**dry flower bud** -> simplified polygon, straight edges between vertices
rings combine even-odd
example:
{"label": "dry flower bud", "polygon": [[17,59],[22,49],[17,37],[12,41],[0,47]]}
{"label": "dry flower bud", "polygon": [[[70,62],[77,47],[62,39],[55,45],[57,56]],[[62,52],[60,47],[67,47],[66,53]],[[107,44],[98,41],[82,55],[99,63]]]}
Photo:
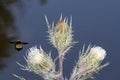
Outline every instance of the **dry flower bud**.
{"label": "dry flower bud", "polygon": [[68,19],[64,18],[66,19],[62,20],[62,15],[61,17],[57,24],[56,25],[55,27],[53,23],[52,28],[49,24],[46,16],[45,17],[48,28],[49,38],[50,42],[54,45],[55,49],[56,47],[57,49],[60,53],[64,53],[68,51],[72,46],[74,42],[73,41],[73,37],[72,39],[73,36],[72,31],[73,33],[72,28],[72,19],[71,17],[70,24],[68,24]]}
{"label": "dry flower bud", "polygon": [[56,26],[56,32],[65,33],[67,30],[67,23],[62,20],[60,22],[59,20]]}

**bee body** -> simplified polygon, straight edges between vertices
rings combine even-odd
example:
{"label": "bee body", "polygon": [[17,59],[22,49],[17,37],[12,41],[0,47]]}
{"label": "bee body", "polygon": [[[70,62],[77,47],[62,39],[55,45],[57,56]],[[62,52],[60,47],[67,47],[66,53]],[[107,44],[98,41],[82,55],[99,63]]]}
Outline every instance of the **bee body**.
{"label": "bee body", "polygon": [[15,43],[15,48],[18,52],[19,51],[23,49],[23,45],[22,42],[18,41]]}

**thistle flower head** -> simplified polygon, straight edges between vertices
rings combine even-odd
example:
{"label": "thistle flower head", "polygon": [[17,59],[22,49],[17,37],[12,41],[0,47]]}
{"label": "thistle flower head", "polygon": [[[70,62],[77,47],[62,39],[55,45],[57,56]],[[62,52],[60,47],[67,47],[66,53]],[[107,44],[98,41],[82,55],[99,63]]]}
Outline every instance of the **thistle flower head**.
{"label": "thistle flower head", "polygon": [[42,75],[47,73],[55,69],[55,65],[50,55],[46,54],[40,46],[40,49],[36,48],[38,47],[33,47],[31,48],[30,48],[27,55],[26,56],[27,65],[27,69],[29,69],[29,71],[32,71],[36,73],[37,74],[41,74]]}
{"label": "thistle flower head", "polygon": [[68,24],[68,19],[65,18],[63,21],[62,16],[62,14],[60,18],[60,19],[56,25],[55,27],[53,22],[52,26],[50,25],[49,24],[49,23],[46,16],[45,17],[48,28],[49,38],[50,42],[54,45],[55,49],[56,47],[58,51],[64,53],[68,51],[70,49],[74,42],[73,41],[73,36],[72,31],[73,33],[72,26],[72,19],[71,17],[70,24]]}
{"label": "thistle flower head", "polygon": [[82,53],[82,54],[79,58],[79,63],[78,61],[79,66],[83,66],[84,64],[84,68],[85,66],[87,70],[88,69],[95,67],[98,67],[102,61],[105,57],[106,56],[106,52],[103,48],[98,46],[95,46],[91,48],[89,46],[88,50],[84,53]]}
{"label": "thistle flower head", "polygon": [[[92,75],[100,70],[104,67],[108,65],[108,63],[104,64],[105,65],[100,65],[103,60],[104,59],[106,55],[106,51],[101,47],[99,46],[95,46],[91,48],[90,45],[86,51],[84,51],[84,47],[79,58],[78,62],[75,67],[73,71],[73,74],[71,78],[77,78],[77,76],[80,80],[84,80],[88,78],[92,77]],[[81,77],[82,76],[84,77]]]}
{"label": "thistle flower head", "polygon": [[44,56],[42,51],[41,53],[39,50],[40,49],[35,48],[31,48],[28,53],[27,59],[28,59],[30,63],[35,64],[35,65],[40,63],[42,60]]}

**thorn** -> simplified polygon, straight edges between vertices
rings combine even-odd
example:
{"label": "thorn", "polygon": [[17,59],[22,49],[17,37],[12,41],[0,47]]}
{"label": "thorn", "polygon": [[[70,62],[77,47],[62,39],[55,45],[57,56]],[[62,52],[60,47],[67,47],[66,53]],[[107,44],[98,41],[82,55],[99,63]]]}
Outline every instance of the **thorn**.
{"label": "thorn", "polygon": [[61,12],[60,21],[62,20],[62,14]]}
{"label": "thorn", "polygon": [[66,22],[66,16],[64,19],[64,22]]}
{"label": "thorn", "polygon": [[70,18],[70,27],[72,27],[72,15]]}
{"label": "thorn", "polygon": [[49,29],[50,27],[46,14],[45,16],[45,20],[48,27]]}
{"label": "thorn", "polygon": [[66,23],[68,23],[68,17],[66,20]]}
{"label": "thorn", "polygon": [[54,27],[54,22],[52,22],[52,30]]}

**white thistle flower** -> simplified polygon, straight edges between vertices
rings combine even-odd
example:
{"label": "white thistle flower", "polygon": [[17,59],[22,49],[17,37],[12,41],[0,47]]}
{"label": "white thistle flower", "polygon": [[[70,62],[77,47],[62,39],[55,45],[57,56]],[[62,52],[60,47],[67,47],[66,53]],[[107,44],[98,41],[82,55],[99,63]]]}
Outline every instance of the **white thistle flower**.
{"label": "white thistle flower", "polygon": [[40,49],[36,48],[38,47],[33,47],[28,50],[28,55],[27,53],[25,60],[26,58],[27,63],[27,67],[24,67],[30,71],[32,71],[36,73],[37,74],[43,75],[50,74],[48,73],[55,70],[55,65],[51,57],[51,55],[46,54],[40,46]]}
{"label": "white thistle flower", "polygon": [[86,52],[83,51],[81,56],[79,58],[79,65],[81,65],[85,64],[87,68],[96,67],[100,65],[101,61],[105,58],[106,54],[106,52],[102,47],[96,46],[92,47],[92,48],[89,46]]}
{"label": "white thistle flower", "polygon": [[39,48],[38,50],[35,46],[34,48],[31,48],[28,53],[27,58],[29,61],[31,63],[35,65],[40,63],[44,57],[43,53],[40,53]]}
{"label": "white thistle flower", "polygon": [[[78,79],[83,80],[87,79],[88,78],[92,77],[92,75],[100,70],[104,67],[108,65],[108,63],[104,64],[105,65],[100,65],[103,60],[106,56],[106,52],[104,48],[103,50],[103,48],[99,46],[95,46],[91,48],[90,45],[86,51],[84,51],[84,47],[79,58],[78,62],[75,67],[71,76],[71,79],[69,80],[74,80],[78,78]],[[81,77],[82,76],[84,77]]]}
{"label": "white thistle flower", "polygon": [[93,56],[100,61],[104,59],[106,55],[106,51],[101,47],[97,46],[92,48],[91,47],[90,54],[91,55]]}

